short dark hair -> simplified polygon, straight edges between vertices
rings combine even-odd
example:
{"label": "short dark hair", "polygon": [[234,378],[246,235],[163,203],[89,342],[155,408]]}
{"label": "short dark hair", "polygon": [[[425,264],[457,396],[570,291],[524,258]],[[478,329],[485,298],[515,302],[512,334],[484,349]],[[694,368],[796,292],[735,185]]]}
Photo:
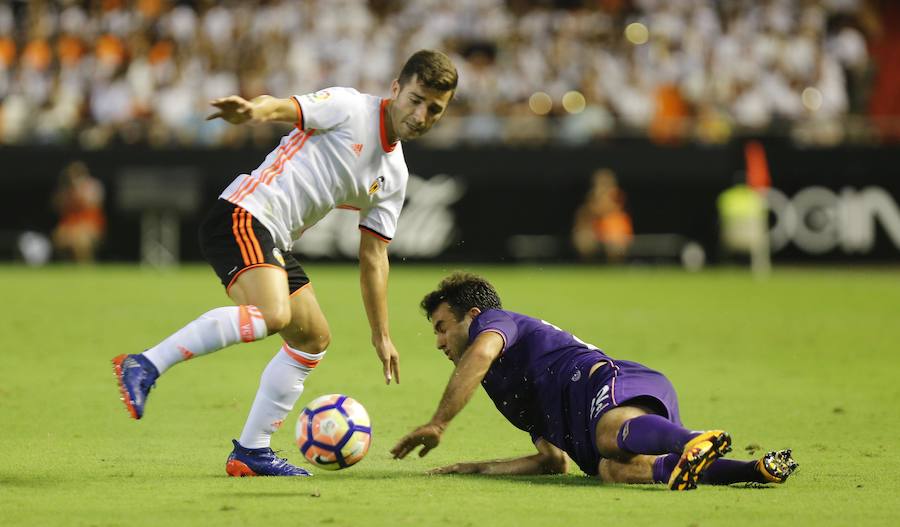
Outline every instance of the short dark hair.
{"label": "short dark hair", "polygon": [[399,74],[398,82],[402,87],[411,80],[414,75],[425,87],[440,91],[455,91],[458,81],[458,73],[451,59],[442,52],[434,50],[420,50],[413,54],[407,61]]}
{"label": "short dark hair", "polygon": [[502,309],[501,301],[495,288],[486,280],[474,274],[462,272],[454,272],[439,283],[438,288],[425,296],[420,304],[426,316],[430,321],[434,312],[442,302],[447,302],[451,312],[455,315],[457,320],[461,320],[469,309],[476,307],[483,311],[490,309]]}

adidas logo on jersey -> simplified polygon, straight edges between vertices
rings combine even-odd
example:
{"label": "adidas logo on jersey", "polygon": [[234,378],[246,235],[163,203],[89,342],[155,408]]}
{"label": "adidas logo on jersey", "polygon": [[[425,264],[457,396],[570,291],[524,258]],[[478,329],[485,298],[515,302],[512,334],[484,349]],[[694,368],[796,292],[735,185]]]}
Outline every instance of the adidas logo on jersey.
{"label": "adidas logo on jersey", "polygon": [[359,157],[363,149],[363,145],[358,143],[356,144],[352,144],[351,147],[357,157]]}

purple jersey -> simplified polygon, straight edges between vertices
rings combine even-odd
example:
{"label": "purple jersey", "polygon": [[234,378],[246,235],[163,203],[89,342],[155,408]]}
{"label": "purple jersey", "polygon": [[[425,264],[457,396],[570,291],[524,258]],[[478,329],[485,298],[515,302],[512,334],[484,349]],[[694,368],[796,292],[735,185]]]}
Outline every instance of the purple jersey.
{"label": "purple jersey", "polygon": [[[650,397],[660,402],[663,416],[680,425],[677,396],[670,382],[663,375],[640,364],[627,361],[615,361],[594,346],[584,343],[569,333],[541,320],[504,310],[486,310],[475,318],[469,329],[470,344],[480,333],[491,331],[500,334],[504,341],[503,351],[490,367],[481,383],[499,411],[515,426],[529,433],[534,441],[540,437],[566,452],[586,474],[596,475],[600,458],[596,445],[595,429],[604,412],[625,402],[641,397]],[[608,364],[590,375],[591,367],[602,360]]]}
{"label": "purple jersey", "polygon": [[610,360],[603,352],[547,322],[509,311],[492,309],[483,312],[473,320],[469,330],[470,344],[481,332],[492,331],[500,334],[504,341],[502,354],[492,365],[481,383],[499,411],[515,426],[531,434],[533,441],[541,437],[563,450],[570,451],[572,435],[568,433],[568,408],[566,392],[597,362]]}

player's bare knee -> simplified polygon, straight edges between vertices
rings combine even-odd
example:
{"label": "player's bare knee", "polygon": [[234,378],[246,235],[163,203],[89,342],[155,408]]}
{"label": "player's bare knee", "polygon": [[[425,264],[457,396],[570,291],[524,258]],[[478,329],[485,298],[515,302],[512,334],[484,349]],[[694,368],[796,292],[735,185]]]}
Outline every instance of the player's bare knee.
{"label": "player's bare knee", "polygon": [[596,444],[598,451],[602,457],[609,459],[615,459],[623,455],[618,445],[618,433],[621,426],[625,419],[620,418],[621,415],[608,415],[603,417],[597,426],[596,440]]}
{"label": "player's bare knee", "polygon": [[320,353],[325,351],[329,346],[331,342],[331,336],[330,331],[326,328],[324,331],[320,332],[316,339],[316,344],[315,344],[317,351],[311,353]]}
{"label": "player's bare knee", "polygon": [[265,321],[268,334],[272,335],[281,331],[289,325],[291,320],[291,313],[289,307],[287,305],[278,307],[264,306],[257,306],[259,309]]}
{"label": "player's bare knee", "polygon": [[306,352],[312,354],[318,354],[326,351],[331,341],[331,336],[329,331],[325,329],[306,335],[301,345],[300,349],[302,349]]}
{"label": "player's bare knee", "polygon": [[331,333],[327,326],[316,328],[302,328],[290,326],[284,329],[281,334],[285,341],[293,348],[298,349],[311,354],[318,354],[326,351],[331,341]]}
{"label": "player's bare knee", "polygon": [[628,452],[624,452],[619,448],[618,441],[618,434],[623,425],[629,420],[635,417],[646,414],[647,411],[641,407],[624,405],[614,408],[602,416],[597,425],[596,436],[596,444],[598,451],[603,458],[614,459],[618,459],[632,455]]}
{"label": "player's bare knee", "polygon": [[598,453],[605,458],[613,459],[619,457],[621,453],[616,440],[614,433],[611,437],[608,435],[597,437],[597,441]]}

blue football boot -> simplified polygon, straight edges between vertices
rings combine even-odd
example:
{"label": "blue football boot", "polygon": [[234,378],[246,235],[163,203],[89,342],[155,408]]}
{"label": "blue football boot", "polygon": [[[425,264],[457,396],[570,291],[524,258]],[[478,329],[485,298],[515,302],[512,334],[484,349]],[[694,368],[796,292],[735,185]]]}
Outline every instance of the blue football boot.
{"label": "blue football boot", "polygon": [[133,354],[127,355],[123,354],[115,357],[112,361],[122,400],[132,418],[141,419],[148,394],[159,375],[157,368],[146,358],[139,354]]}
{"label": "blue football boot", "polygon": [[234,447],[226,462],[226,471],[229,476],[238,477],[261,476],[313,476],[310,472],[290,464],[286,459],[278,458],[270,447],[250,449],[242,446],[237,440],[232,440]]}

